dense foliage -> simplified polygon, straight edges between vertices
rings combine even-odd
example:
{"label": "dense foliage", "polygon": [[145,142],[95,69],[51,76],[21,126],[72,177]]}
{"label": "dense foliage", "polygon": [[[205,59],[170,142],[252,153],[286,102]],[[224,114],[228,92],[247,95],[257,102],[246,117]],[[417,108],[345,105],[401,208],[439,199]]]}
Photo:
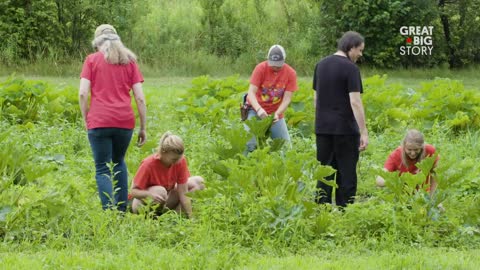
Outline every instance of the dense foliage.
{"label": "dense foliage", "polygon": [[[207,190],[193,194],[195,219],[187,220],[170,211],[156,220],[136,215],[119,216],[113,211],[101,212],[94,177],[94,168],[88,143],[77,109],[76,90],[71,88],[59,89],[45,82],[10,78],[0,84],[0,138],[3,144],[0,153],[0,240],[8,250],[23,249],[27,246],[56,249],[65,248],[103,252],[123,249],[127,246],[139,248],[154,242],[168,253],[185,252],[195,259],[195,267],[202,269],[213,267],[207,255],[216,254],[215,268],[233,268],[248,260],[245,254],[257,253],[278,256],[285,254],[317,254],[319,249],[330,253],[339,248],[359,248],[374,251],[401,249],[405,247],[427,248],[440,247],[460,249],[478,248],[480,229],[479,194],[480,190],[479,169],[475,160],[479,149],[479,93],[464,88],[459,81],[442,79],[426,82],[417,89],[406,89],[400,85],[387,84],[385,77],[374,76],[366,79],[364,100],[367,113],[371,145],[361,156],[359,167],[359,189],[357,201],[343,212],[331,206],[318,206],[313,201],[315,182],[332,173],[332,169],[318,164],[315,159],[315,144],[312,132],[312,92],[303,82],[286,114],[292,138],[292,146],[282,145],[264,136],[259,149],[247,156],[242,155],[249,136],[239,118],[239,103],[248,83],[235,77],[218,80],[203,76],[193,80],[191,89],[183,93],[161,92],[156,88],[146,90],[149,106],[149,141],[142,149],[131,146],[126,157],[131,179],[142,159],[152,152],[156,145],[156,136],[169,129],[184,137],[191,173],[203,175],[207,180]],[[387,154],[398,145],[406,129],[414,127],[421,129],[429,142],[436,146],[441,157],[437,172],[439,187],[437,193],[431,197],[423,190],[413,193],[414,187],[424,179],[424,174],[399,176],[395,173],[384,173],[381,168]],[[261,136],[270,120],[247,122],[253,133]],[[381,189],[374,188],[374,179],[379,173],[387,179],[387,188]],[[430,158],[421,163],[422,171],[428,171],[434,161]],[[62,114],[56,110],[56,103],[66,109]],[[442,213],[437,206],[440,202],[447,210]],[[133,248],[129,256],[137,257],[138,253]]]}
{"label": "dense foliage", "polygon": [[[19,1],[10,0],[0,2],[0,60],[9,66],[41,60],[58,63],[81,61],[87,53],[92,51],[90,44],[95,27],[102,23],[109,23],[115,26],[126,45],[135,51],[143,62],[170,74],[208,74],[225,72],[225,63],[229,66],[228,72],[250,73],[255,63],[264,59],[268,49],[272,44],[280,43],[286,48],[289,62],[302,74],[311,74],[314,63],[320,58],[333,52],[340,34],[348,30],[355,30],[365,35],[366,45],[363,62],[369,65],[382,68],[403,67],[426,67],[447,65],[451,67],[461,67],[480,63],[480,28],[476,27],[480,20],[480,0],[447,1],[425,0],[336,1],[292,0],[270,1],[248,0],[221,0],[133,1],[53,0]],[[400,47],[406,44],[406,36],[400,34],[401,26],[433,26],[432,55],[400,55]]]}

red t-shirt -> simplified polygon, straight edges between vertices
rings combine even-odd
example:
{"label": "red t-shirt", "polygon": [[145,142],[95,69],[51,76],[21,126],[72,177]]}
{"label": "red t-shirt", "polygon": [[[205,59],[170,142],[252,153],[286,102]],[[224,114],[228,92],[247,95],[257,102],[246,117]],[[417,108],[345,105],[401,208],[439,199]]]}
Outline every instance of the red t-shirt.
{"label": "red t-shirt", "polygon": [[183,184],[187,183],[190,173],[187,166],[187,162],[185,157],[183,157],[176,163],[169,167],[166,167],[160,160],[158,154],[153,154],[142,161],[138,170],[133,180],[134,185],[139,189],[146,190],[152,186],[162,186],[168,191],[174,188],[176,184]]}
{"label": "red t-shirt", "polygon": [[256,66],[251,76],[250,83],[258,87],[256,98],[261,107],[269,114],[274,113],[278,108],[283,100],[284,92],[287,91],[293,92],[298,89],[297,84],[296,72],[292,67],[285,63],[278,72],[273,70],[269,65],[267,61],[264,61]]}
{"label": "red t-shirt", "polygon": [[[399,171],[401,173],[408,172],[414,174],[418,173],[418,169],[415,165],[415,161],[409,160],[408,161],[409,167],[407,168],[402,162],[402,154],[403,150],[401,146],[400,146],[391,153],[388,157],[384,165],[385,169],[391,172],[395,171]],[[435,152],[435,150],[434,146],[427,144],[425,146],[426,156],[428,157],[432,156]],[[437,159],[435,162],[439,161],[438,160],[438,156],[437,155]]]}
{"label": "red t-shirt", "polygon": [[87,79],[91,82],[91,97],[90,106],[87,117],[87,129],[106,127],[133,129],[135,126],[135,116],[131,104],[130,90],[134,84],[145,81],[144,80],[135,61],[125,65],[117,65],[109,64],[104,58],[103,53],[97,52],[86,57],[80,77]]}

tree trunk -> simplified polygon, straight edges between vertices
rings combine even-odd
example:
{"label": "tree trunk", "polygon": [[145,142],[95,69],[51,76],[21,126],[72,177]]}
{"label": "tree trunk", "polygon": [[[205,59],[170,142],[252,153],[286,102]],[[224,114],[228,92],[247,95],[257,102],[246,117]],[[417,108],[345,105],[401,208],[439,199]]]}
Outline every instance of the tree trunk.
{"label": "tree trunk", "polygon": [[445,40],[447,44],[448,50],[448,59],[449,67],[452,68],[456,67],[455,50],[455,49],[452,43],[450,31],[450,26],[449,22],[448,17],[445,11],[445,0],[439,0],[438,5],[440,13],[440,17],[444,32]]}

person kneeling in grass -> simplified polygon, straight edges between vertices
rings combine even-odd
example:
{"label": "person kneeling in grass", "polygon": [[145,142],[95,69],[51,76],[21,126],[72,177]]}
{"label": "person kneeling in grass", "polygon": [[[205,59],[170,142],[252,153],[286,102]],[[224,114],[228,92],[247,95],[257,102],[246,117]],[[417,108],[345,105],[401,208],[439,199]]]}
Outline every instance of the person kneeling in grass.
{"label": "person kneeling in grass", "polygon": [[147,198],[151,198],[153,204],[157,206],[155,210],[155,214],[160,214],[166,209],[171,209],[176,211],[185,213],[189,219],[192,217],[192,208],[190,199],[186,195],[186,193],[204,189],[204,179],[200,176],[191,176],[187,166],[187,162],[184,156],[184,144],[182,140],[179,136],[167,132],[161,137],[157,152],[143,160],[133,180],[131,191],[131,196],[133,197],[132,208],[132,213],[139,213],[139,209],[143,206],[147,204]]}
{"label": "person kneeling in grass", "polygon": [[[403,140],[402,145],[395,149],[388,157],[384,165],[384,170],[390,172],[399,171],[401,175],[406,172],[413,174],[417,174],[420,170],[415,165],[427,157],[432,157],[435,153],[435,147],[429,144],[424,144],[424,136],[420,131],[413,129],[407,131],[405,138]],[[427,186],[426,190],[432,194],[436,191],[437,184],[433,175],[438,159],[437,155],[434,166],[423,185]],[[376,181],[377,186],[381,187],[385,187],[385,181],[381,176],[377,176]]]}

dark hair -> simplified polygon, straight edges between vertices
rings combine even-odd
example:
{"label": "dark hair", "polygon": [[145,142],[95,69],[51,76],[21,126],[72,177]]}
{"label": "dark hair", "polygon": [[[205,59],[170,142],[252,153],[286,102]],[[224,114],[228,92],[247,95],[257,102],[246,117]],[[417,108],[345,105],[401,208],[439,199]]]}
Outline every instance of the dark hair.
{"label": "dark hair", "polygon": [[364,39],[362,35],[361,35],[357,32],[353,31],[349,31],[345,33],[344,33],[342,37],[338,40],[337,45],[337,49],[343,52],[348,56],[348,52],[349,52],[351,48],[357,47],[364,43]]}

